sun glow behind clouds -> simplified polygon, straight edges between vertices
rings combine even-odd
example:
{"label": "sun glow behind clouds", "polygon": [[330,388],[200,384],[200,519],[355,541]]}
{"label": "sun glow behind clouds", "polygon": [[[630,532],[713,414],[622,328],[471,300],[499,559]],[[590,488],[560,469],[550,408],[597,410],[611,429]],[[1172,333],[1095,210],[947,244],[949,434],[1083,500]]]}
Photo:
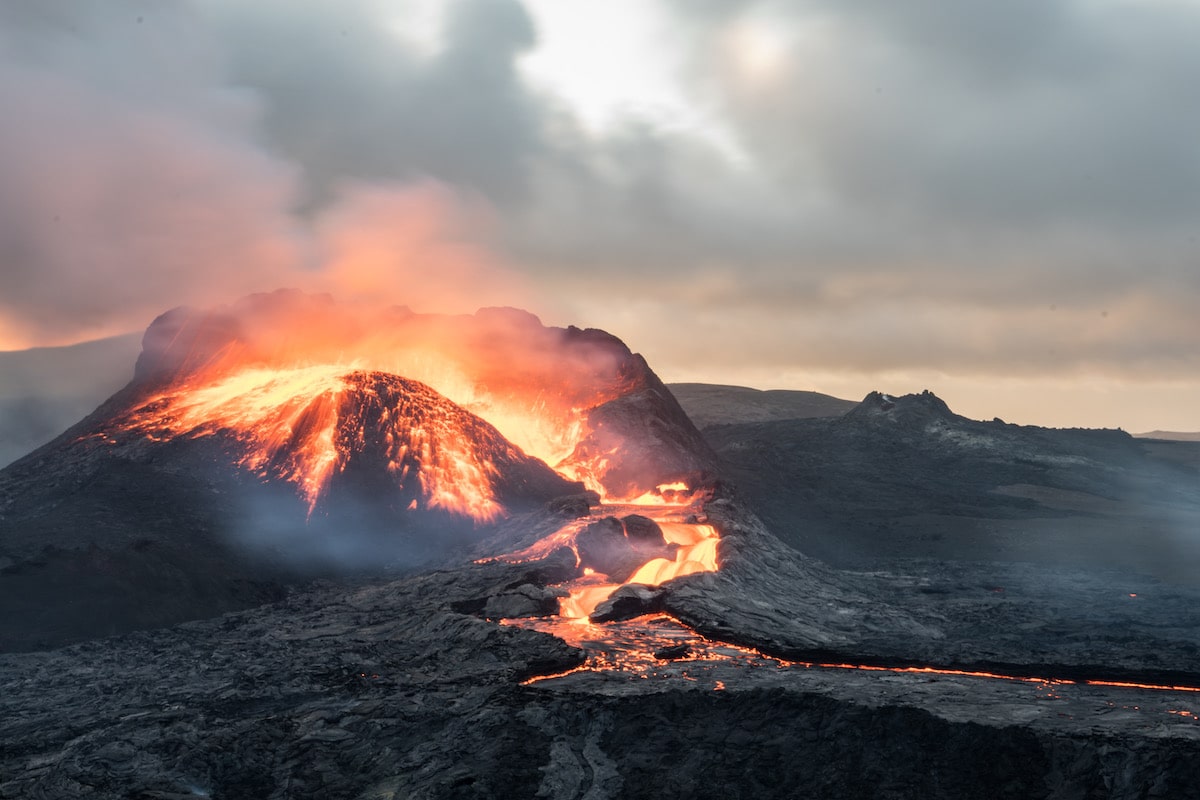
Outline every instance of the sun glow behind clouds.
{"label": "sun glow behind clouds", "polygon": [[521,71],[531,85],[557,99],[588,135],[599,137],[630,124],[647,125],[661,132],[684,134],[712,148],[731,163],[744,163],[748,158],[716,111],[697,102],[684,85],[685,53],[662,8],[657,3],[640,0],[613,0],[592,4],[565,3],[560,0],[524,0],[539,35],[534,49],[521,60]]}
{"label": "sun glow behind clouds", "polygon": [[559,0],[525,0],[538,32],[536,48],[522,61],[522,70],[529,80],[560,98],[589,130],[600,131],[629,116],[662,120],[695,117],[695,111],[687,105],[674,75],[679,54],[671,51],[665,18],[655,4],[637,0],[608,0],[601,4],[564,3]]}
{"label": "sun glow behind clouds", "polygon": [[765,16],[747,15],[732,25],[726,33],[723,50],[732,67],[742,81],[753,86],[770,82],[780,77],[786,65],[790,43],[783,27]]}

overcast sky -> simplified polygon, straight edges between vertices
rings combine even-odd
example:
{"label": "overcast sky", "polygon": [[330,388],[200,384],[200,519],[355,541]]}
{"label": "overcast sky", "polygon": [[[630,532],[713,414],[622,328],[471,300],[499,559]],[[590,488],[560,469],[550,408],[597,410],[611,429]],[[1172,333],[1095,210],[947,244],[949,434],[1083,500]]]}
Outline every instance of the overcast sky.
{"label": "overcast sky", "polygon": [[220,302],[285,285],[386,299],[429,311],[521,304],[551,323],[605,327],[643,353],[663,378],[819,390],[855,399],[874,387],[892,393],[931,388],[963,414],[1040,424],[1200,430],[1200,3],[1193,0],[889,0],[754,2],[747,0],[255,0],[36,1],[0,6],[0,349],[67,343],[141,328],[169,306]]}

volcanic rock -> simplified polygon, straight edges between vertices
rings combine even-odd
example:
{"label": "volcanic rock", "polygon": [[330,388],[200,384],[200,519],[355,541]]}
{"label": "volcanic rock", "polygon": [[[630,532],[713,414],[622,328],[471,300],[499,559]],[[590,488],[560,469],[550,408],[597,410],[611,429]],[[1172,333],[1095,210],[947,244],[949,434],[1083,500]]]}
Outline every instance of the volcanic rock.
{"label": "volcanic rock", "polygon": [[491,596],[487,599],[482,612],[484,617],[490,619],[501,619],[555,615],[559,609],[559,598],[567,595],[567,591],[530,584],[523,584],[511,592]]}
{"label": "volcanic rock", "polygon": [[[336,395],[316,394],[267,458],[246,462],[260,441],[239,430],[207,425],[172,436],[141,423],[160,406],[134,391],[119,395],[67,434],[0,473],[0,555],[11,563],[0,577],[0,604],[13,611],[0,618],[0,649],[24,649],[216,614],[279,598],[287,584],[334,572],[406,568],[431,562],[496,532],[489,518],[478,521],[450,504],[463,496],[497,516],[530,510],[535,516],[551,497],[578,494],[581,488],[520,451],[488,424],[417,382],[384,373],[354,372],[335,378]],[[310,503],[292,477],[305,474],[309,453],[326,435],[337,460],[327,483]]]}
{"label": "volcanic rock", "polygon": [[711,426],[704,433],[721,458],[723,473],[773,532],[797,549],[843,568],[880,568],[915,558],[975,562],[1011,560],[1057,566],[1085,565],[1156,575],[1166,580],[1191,581],[1200,573],[1200,550],[1183,544],[1182,531],[1200,529],[1200,444],[1140,441],[1119,430],[1055,429],[971,420],[956,414],[932,393],[898,396],[873,393],[847,415],[831,419],[800,419]]}
{"label": "volcanic rock", "polygon": [[857,403],[810,391],[782,390],[762,390],[737,386],[690,383],[672,383],[667,386],[699,429],[718,424],[733,424],[790,419],[839,416],[854,407]]}
{"label": "volcanic rock", "polygon": [[652,654],[654,658],[661,660],[672,660],[684,658],[691,654],[691,648],[687,643],[656,649]]}
{"label": "volcanic rock", "polygon": [[592,492],[557,498],[547,503],[546,508],[552,513],[566,517],[573,518],[585,517],[589,515],[591,508],[599,503],[599,497],[596,493]]}
{"label": "volcanic rock", "polygon": [[621,519],[625,534],[631,543],[636,547],[644,545],[653,548],[661,547],[664,542],[662,531],[658,524],[648,517],[634,514],[626,516]]}
{"label": "volcanic rock", "polygon": [[[1084,687],[1047,687],[1009,681],[799,668],[717,661],[697,678],[688,665],[658,665],[653,675],[582,669],[584,654],[551,636],[449,611],[484,588],[521,581],[528,565],[468,564],[452,569],[356,587],[328,584],[294,592],[277,604],[207,620],[44,652],[0,655],[0,798],[287,797],[299,800],[366,797],[509,798],[545,796],[615,798],[791,798],[800,790],[813,797],[965,798],[1190,797],[1200,780],[1200,752],[1193,721],[1173,713],[1180,698]],[[835,596],[818,583],[810,623],[838,616]],[[526,677],[574,671],[564,677],[521,686]],[[713,514],[724,521],[734,512],[726,506]],[[743,557],[750,555],[749,534],[743,531]]]}
{"label": "volcanic rock", "polygon": [[634,521],[633,526],[635,533],[632,537],[627,535],[627,525],[614,517],[606,517],[588,525],[577,534],[575,541],[581,567],[587,567],[606,575],[615,582],[623,582],[641,566],[653,558],[673,559],[677,546],[666,542],[661,531],[653,521],[643,518],[644,522]]}
{"label": "volcanic rock", "polygon": [[575,543],[581,567],[589,568],[606,575],[614,581],[621,582],[646,560],[634,548],[626,536],[621,522],[616,517],[606,517],[583,528],[575,537]]}
{"label": "volcanic rock", "polygon": [[662,610],[662,603],[665,593],[664,589],[636,584],[627,584],[619,588],[605,600],[598,604],[589,618],[593,623],[600,623],[632,619],[646,614],[655,613]]}
{"label": "volcanic rock", "polygon": [[[588,414],[588,433],[575,448],[570,460],[593,465],[593,473],[613,496],[635,496],[657,485],[680,481],[694,488],[715,479],[716,459],[708,445],[667,388],[647,366],[641,356],[634,356],[635,371],[640,375],[640,388],[597,407]],[[610,458],[612,453],[620,453],[619,458]]]}

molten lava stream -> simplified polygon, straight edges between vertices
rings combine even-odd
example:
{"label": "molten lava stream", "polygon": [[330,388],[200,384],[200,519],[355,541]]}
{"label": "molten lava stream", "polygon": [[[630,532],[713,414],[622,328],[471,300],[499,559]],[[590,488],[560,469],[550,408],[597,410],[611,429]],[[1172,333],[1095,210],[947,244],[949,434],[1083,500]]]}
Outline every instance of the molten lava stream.
{"label": "molten lava stream", "polygon": [[[718,570],[717,551],[719,536],[712,525],[663,520],[680,513],[678,506],[640,507],[638,512],[655,519],[665,542],[678,546],[674,559],[652,558],[637,569],[625,583],[614,583],[605,575],[586,568],[583,576],[565,585],[570,595],[561,600],[558,617],[513,619],[504,623],[549,633],[587,651],[587,662],[563,673],[535,676],[522,682],[528,685],[580,672],[628,674],[639,678],[670,677],[695,681],[712,676],[710,671],[717,663],[735,663],[738,667],[866,672],[905,675],[929,675],[1031,684],[1049,692],[1046,697],[1053,700],[1061,698],[1053,689],[1066,686],[1086,686],[1173,692],[1200,693],[1200,687],[1089,679],[1078,680],[926,666],[893,666],[870,664],[797,661],[769,656],[756,650],[706,638],[668,614],[651,614],[619,622],[593,624],[589,619],[596,607],[622,586],[632,584],[655,586],[688,574]],[[579,559],[575,538],[595,517],[573,521],[528,549],[506,558],[522,560],[535,555],[543,557],[557,547],[570,546]],[[1192,720],[1200,719],[1191,711],[1170,710],[1166,713]],[[722,680],[714,680],[713,689],[720,690],[727,688]],[[611,512],[616,506],[607,503],[602,509]]]}
{"label": "molten lava stream", "polygon": [[564,618],[587,621],[598,605],[606,600],[618,589],[625,585],[638,584],[656,587],[673,579],[701,572],[710,572],[718,570],[717,555],[718,534],[712,525],[674,522],[658,522],[666,543],[678,545],[674,559],[652,558],[640,567],[623,583],[612,583],[604,576],[588,575],[568,585],[569,596],[561,601],[559,615]]}
{"label": "molten lava stream", "polygon": [[[507,620],[502,624],[515,625],[551,634],[587,652],[585,664],[562,673],[535,676],[523,681],[525,686],[579,672],[602,673],[644,679],[656,677],[680,678],[691,681],[705,681],[714,667],[720,664],[779,669],[780,663],[751,649],[705,639],[669,615],[659,613],[619,622],[581,625],[578,620],[560,618],[530,618]],[[657,651],[684,646],[684,653],[668,660],[655,656]]]}

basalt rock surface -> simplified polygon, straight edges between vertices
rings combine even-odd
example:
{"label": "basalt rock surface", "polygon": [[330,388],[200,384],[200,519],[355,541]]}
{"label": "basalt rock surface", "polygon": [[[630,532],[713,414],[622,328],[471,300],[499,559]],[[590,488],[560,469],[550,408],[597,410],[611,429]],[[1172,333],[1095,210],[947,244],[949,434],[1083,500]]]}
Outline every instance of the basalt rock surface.
{"label": "basalt rock surface", "polygon": [[1185,797],[1200,780],[1200,736],[1193,722],[1166,711],[1179,703],[1149,696],[1096,692],[1054,700],[1023,684],[853,672],[743,668],[719,663],[697,681],[688,653],[676,654],[648,678],[585,671],[527,687],[523,678],[576,668],[584,655],[553,637],[455,612],[451,606],[477,596],[481,588],[526,580],[530,565],[477,564],[353,589],[332,584],[295,592],[275,605],[51,651],[0,656],[0,798],[380,798],[592,798],[963,798]]}

